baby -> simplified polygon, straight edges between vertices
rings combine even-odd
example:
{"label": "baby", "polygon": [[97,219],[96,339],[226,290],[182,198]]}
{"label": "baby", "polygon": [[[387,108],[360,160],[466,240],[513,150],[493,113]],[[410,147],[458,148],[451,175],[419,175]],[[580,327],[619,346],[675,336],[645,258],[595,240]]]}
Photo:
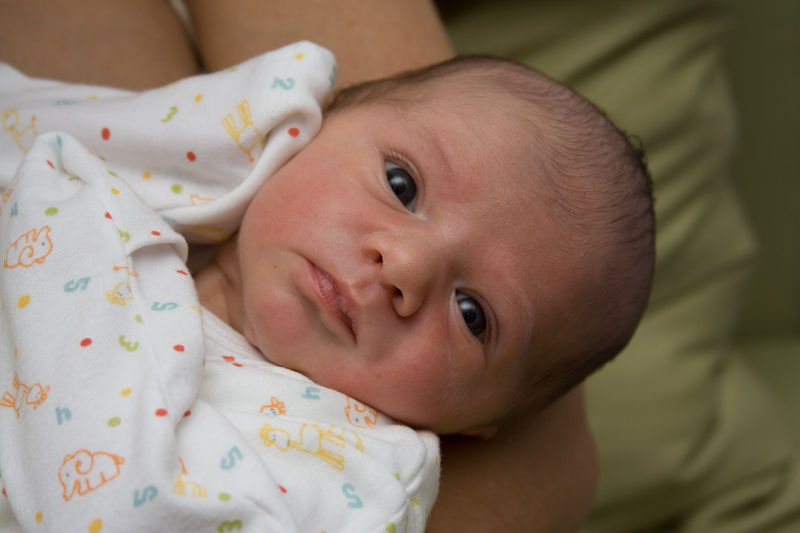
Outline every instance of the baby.
{"label": "baby", "polygon": [[[101,130],[87,105],[65,115],[71,128],[100,134],[79,136],[95,153],[108,155],[103,163],[67,134],[42,135],[24,160],[13,193],[3,196],[3,229],[29,216],[34,232],[5,231],[4,338],[16,342],[4,352],[2,383],[17,395],[2,415],[2,470],[16,517],[28,527],[50,515],[81,530],[98,526],[76,501],[116,519],[115,505],[132,498],[134,510],[126,527],[143,527],[142,516],[166,528],[193,528],[207,518],[218,528],[321,530],[422,530],[436,491],[438,458],[433,435],[391,424],[380,412],[408,425],[436,432],[491,436],[508,420],[549,404],[619,352],[632,334],[646,303],[653,263],[653,220],[649,182],[638,153],[601,113],[572,91],[527,68],[497,59],[463,58],[414,72],[345,89],[328,105],[320,132],[314,137],[314,112],[295,98],[265,126],[253,95],[236,107],[240,120],[222,120],[234,158],[229,163],[195,148],[170,161],[164,142],[150,136],[150,167],[132,159],[126,146],[108,156],[124,125],[142,117],[140,112]],[[165,222],[191,237],[225,233],[232,223],[240,228],[189,285],[184,265],[185,244]],[[228,94],[199,79],[130,98],[168,104],[183,90],[199,105]],[[281,90],[316,85],[297,74],[266,77],[251,63],[230,74]],[[326,55],[304,43],[273,53],[276,66],[322,57],[324,82],[331,68]],[[46,459],[41,445],[33,470],[22,469],[14,451],[22,442],[46,442],[55,450]],[[81,451],[109,469],[91,478],[69,478]],[[173,193],[196,191],[186,206],[156,187],[158,163],[176,174],[162,180]],[[76,102],[68,97],[34,115],[41,135],[45,120]],[[16,331],[35,312],[37,326],[49,320],[47,336]],[[178,128],[184,104],[177,104],[157,128]],[[242,183],[217,181],[220,163],[233,176],[246,167]],[[44,294],[65,301],[61,314],[38,304]],[[93,369],[91,379],[65,370],[71,364]],[[46,341],[58,346],[58,366],[46,357]],[[14,131],[20,134],[26,114],[14,107]],[[106,121],[115,103],[110,97],[96,115]],[[59,334],[54,314],[73,320]],[[213,495],[198,512],[189,500]],[[29,243],[41,243],[45,252],[23,253]],[[66,251],[90,261],[79,269]],[[38,409],[48,399],[57,419]],[[178,131],[188,138],[196,129],[184,124]],[[312,89],[313,98],[322,103],[325,93]],[[162,454],[149,462],[144,450]],[[91,424],[92,409],[103,428]],[[308,140],[302,151],[290,143]]]}
{"label": "baby", "polygon": [[341,391],[403,422],[438,432],[491,436],[505,420],[549,404],[619,352],[631,336],[647,301],[653,265],[653,217],[648,176],[636,149],[596,108],[567,88],[521,65],[490,58],[460,58],[426,69],[340,91],[327,110],[324,126],[318,136],[264,185],[249,206],[237,237],[228,242],[196,279],[201,302],[242,334],[273,363],[301,372],[319,384]]}

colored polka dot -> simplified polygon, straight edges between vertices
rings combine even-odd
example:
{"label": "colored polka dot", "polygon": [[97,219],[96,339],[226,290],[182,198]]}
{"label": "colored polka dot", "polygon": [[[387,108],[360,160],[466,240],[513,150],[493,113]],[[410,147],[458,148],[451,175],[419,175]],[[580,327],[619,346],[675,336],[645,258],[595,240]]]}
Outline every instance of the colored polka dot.
{"label": "colored polka dot", "polygon": [[107,421],[109,422],[107,423],[109,427],[116,427],[120,425],[121,423],[121,418],[119,417],[113,417]]}
{"label": "colored polka dot", "polygon": [[124,389],[120,392],[121,396],[126,397],[130,395],[132,391],[132,389],[131,388],[127,388],[125,389]]}
{"label": "colored polka dot", "polygon": [[303,53],[299,53],[294,57],[298,60],[299,60],[303,59],[304,55]]}
{"label": "colored polka dot", "polygon": [[225,493],[219,493],[218,495],[218,499],[221,501],[226,502],[230,500],[231,498],[231,496],[229,494]]}
{"label": "colored polka dot", "polygon": [[279,485],[278,486],[282,493],[287,493],[287,491],[283,486]]}
{"label": "colored polka dot", "polygon": [[108,219],[112,219],[112,215],[111,217],[110,213],[106,212],[104,216]]}
{"label": "colored polka dot", "polygon": [[20,310],[28,306],[31,300],[31,299],[30,295],[23,295],[18,299],[17,306]]}
{"label": "colored polka dot", "polygon": [[92,339],[90,338],[85,338],[80,341],[80,346],[83,347],[87,347],[92,344]]}
{"label": "colored polka dot", "polygon": [[191,415],[191,411],[189,410],[188,410],[184,413],[183,417],[187,417]]}
{"label": "colored polka dot", "polygon": [[294,127],[293,127],[288,130],[288,134],[293,137],[297,137],[299,134],[299,129]]}
{"label": "colored polka dot", "polygon": [[149,171],[145,171],[142,175],[142,178],[146,180],[149,180],[152,176],[150,172]]}
{"label": "colored polka dot", "polygon": [[53,216],[58,213],[58,208],[56,207],[50,207],[45,210],[45,215],[48,216]]}
{"label": "colored polka dot", "polygon": [[156,409],[155,415],[161,417],[163,417],[167,415],[167,411],[165,409],[161,408],[157,410]]}
{"label": "colored polka dot", "polygon": [[190,151],[186,153],[186,157],[190,160],[188,161],[194,162],[196,159],[196,155],[191,151]]}
{"label": "colored polka dot", "polygon": [[385,525],[385,529],[387,533],[396,533],[397,531],[397,527],[395,523],[391,522],[387,522]]}
{"label": "colored polka dot", "polygon": [[106,127],[101,130],[101,135],[103,139],[104,140],[108,140],[110,137],[110,130]]}
{"label": "colored polka dot", "polygon": [[[171,187],[171,191],[176,194],[180,194],[183,190],[183,186],[179,184],[173,184]],[[194,159],[190,157],[190,160],[194,161]]]}
{"label": "colored polka dot", "polygon": [[41,511],[38,511],[35,516],[35,521],[40,524],[43,518],[43,515]]}
{"label": "colored polka dot", "polygon": [[52,168],[55,169],[54,165],[51,161],[47,160],[47,164]]}
{"label": "colored polka dot", "polygon": [[203,99],[203,95],[201,94],[197,94],[195,97],[195,102],[199,102]]}
{"label": "colored polka dot", "polygon": [[107,170],[108,174],[115,177],[118,177],[117,174],[116,174],[112,171],[111,170]]}
{"label": "colored polka dot", "polygon": [[103,523],[101,519],[96,519],[89,524],[88,529],[89,533],[100,533],[103,527]]}
{"label": "colored polka dot", "polygon": [[173,349],[178,352],[183,352],[185,349],[183,345],[178,344],[174,346],[173,345]]}
{"label": "colored polka dot", "polygon": [[120,193],[119,189],[113,188],[111,189],[111,193],[115,195],[119,195]]}
{"label": "colored polka dot", "polygon": [[183,275],[189,275],[183,270],[177,270],[176,272]]}
{"label": "colored polka dot", "polygon": [[160,236],[161,234],[160,232],[153,230],[155,231],[151,231],[151,234],[155,236]]}
{"label": "colored polka dot", "polygon": [[97,99],[99,98],[98,95],[94,94],[90,95],[89,94],[89,99]]}
{"label": "colored polka dot", "polygon": [[142,320],[141,315],[137,314],[135,317],[136,322],[141,323],[142,323]]}

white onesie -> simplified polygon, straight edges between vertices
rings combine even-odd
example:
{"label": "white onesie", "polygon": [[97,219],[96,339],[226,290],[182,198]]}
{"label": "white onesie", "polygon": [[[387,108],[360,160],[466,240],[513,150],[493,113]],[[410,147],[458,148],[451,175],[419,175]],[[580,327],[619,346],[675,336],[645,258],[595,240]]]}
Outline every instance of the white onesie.
{"label": "white onesie", "polygon": [[4,486],[0,504],[0,530],[107,532],[120,531],[362,531],[369,532],[422,531],[438,488],[438,441],[434,435],[411,430],[340,393],[319,386],[299,374],[270,364],[237,333],[200,307],[186,266],[186,240],[217,242],[234,232],[250,199],[262,183],[315,135],[321,124],[320,108],[331,88],[336,68],[330,52],[304,41],[256,58],[227,71],[186,79],[161,89],[139,93],[29,79],[6,66],[0,66],[0,102],[4,131],[0,132],[0,186],[9,187],[0,199],[0,252],[4,253],[0,290],[0,472]]}

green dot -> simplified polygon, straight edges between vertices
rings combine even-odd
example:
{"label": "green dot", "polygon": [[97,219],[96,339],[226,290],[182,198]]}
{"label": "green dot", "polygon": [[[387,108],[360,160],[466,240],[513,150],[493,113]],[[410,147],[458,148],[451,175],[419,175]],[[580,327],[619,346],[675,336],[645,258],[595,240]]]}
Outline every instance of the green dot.
{"label": "green dot", "polygon": [[121,417],[114,417],[108,420],[108,425],[111,427],[115,427],[121,424]]}
{"label": "green dot", "polygon": [[135,317],[135,319],[138,323],[142,323],[142,320],[141,315],[137,314]]}
{"label": "green dot", "polygon": [[179,184],[175,184],[171,186],[172,193],[179,194],[183,191],[183,186]]}
{"label": "green dot", "polygon": [[58,208],[56,207],[50,207],[45,210],[45,215],[48,216],[52,216],[58,213]]}
{"label": "green dot", "polygon": [[230,500],[231,498],[231,496],[229,494],[225,493],[219,493],[218,497],[220,501],[226,502]]}
{"label": "green dot", "polygon": [[389,522],[385,524],[385,529],[387,533],[396,533],[397,529],[396,525],[392,522]]}

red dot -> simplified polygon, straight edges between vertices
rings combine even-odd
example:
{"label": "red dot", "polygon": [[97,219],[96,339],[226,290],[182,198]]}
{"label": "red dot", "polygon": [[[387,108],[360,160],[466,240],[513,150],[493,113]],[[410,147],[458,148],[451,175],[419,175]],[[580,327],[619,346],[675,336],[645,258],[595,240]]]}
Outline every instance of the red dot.
{"label": "red dot", "polygon": [[173,347],[174,350],[179,352],[183,352],[185,349],[183,345],[178,344],[174,346]]}
{"label": "red dot", "polygon": [[183,275],[189,275],[183,270],[177,270],[176,272]]}
{"label": "red dot", "polygon": [[234,360],[234,357],[232,356],[222,356],[222,358],[226,361],[230,362]]}
{"label": "red dot", "polygon": [[52,162],[48,160],[47,159],[47,164],[52,168],[54,169],[55,168]]}
{"label": "red dot", "polygon": [[106,127],[104,127],[101,132],[101,135],[104,140],[108,140],[110,137],[110,130]]}
{"label": "red dot", "polygon": [[188,410],[184,413],[183,417],[187,417],[192,413],[190,412],[192,411]]}
{"label": "red dot", "polygon": [[287,493],[287,490],[283,487],[280,485],[278,485],[278,486],[282,493]]}
{"label": "red dot", "polygon": [[300,133],[298,128],[293,127],[288,130],[288,134],[293,137],[297,137],[299,134]]}
{"label": "red dot", "polygon": [[106,212],[105,215],[106,218],[111,219],[112,219],[112,215],[111,217],[110,213]]}
{"label": "red dot", "polygon": [[161,408],[159,408],[155,413],[156,416],[163,417],[167,415],[167,411],[165,409]]}
{"label": "red dot", "polygon": [[237,367],[242,368],[243,366],[243,365],[239,363],[233,362],[232,364]]}
{"label": "red dot", "polygon": [[191,151],[190,151],[186,153],[186,157],[190,160],[188,161],[194,162],[196,159],[196,155]]}
{"label": "red dot", "polygon": [[93,341],[89,338],[85,338],[80,341],[80,345],[81,347],[85,347],[89,346],[92,342]]}
{"label": "red dot", "polygon": [[151,234],[155,236],[160,236],[161,234],[160,232],[153,230],[155,231],[151,231]]}

